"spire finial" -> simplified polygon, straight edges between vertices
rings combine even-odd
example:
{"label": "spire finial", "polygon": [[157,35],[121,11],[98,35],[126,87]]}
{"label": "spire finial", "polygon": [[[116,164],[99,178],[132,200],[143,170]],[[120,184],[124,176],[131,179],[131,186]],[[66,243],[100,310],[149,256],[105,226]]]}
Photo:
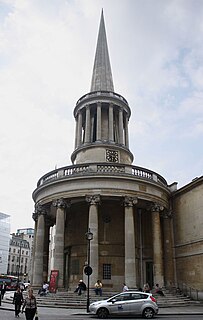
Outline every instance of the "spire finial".
{"label": "spire finial", "polygon": [[94,65],[92,78],[91,87],[91,92],[96,91],[114,91],[113,81],[110,62],[108,50],[106,33],[104,19],[103,8],[102,8],[100,24],[96,51]]}

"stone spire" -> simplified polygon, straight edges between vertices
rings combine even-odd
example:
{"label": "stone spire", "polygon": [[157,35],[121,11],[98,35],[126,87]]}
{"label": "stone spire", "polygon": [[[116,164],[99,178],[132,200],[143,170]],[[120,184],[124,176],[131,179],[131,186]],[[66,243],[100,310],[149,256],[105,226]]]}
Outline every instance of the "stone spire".
{"label": "stone spire", "polygon": [[103,12],[103,8],[102,10],[100,24],[96,51],[94,65],[92,79],[90,92],[99,91],[109,91],[114,92],[113,79],[112,77],[110,61],[109,56],[107,42],[105,26]]}

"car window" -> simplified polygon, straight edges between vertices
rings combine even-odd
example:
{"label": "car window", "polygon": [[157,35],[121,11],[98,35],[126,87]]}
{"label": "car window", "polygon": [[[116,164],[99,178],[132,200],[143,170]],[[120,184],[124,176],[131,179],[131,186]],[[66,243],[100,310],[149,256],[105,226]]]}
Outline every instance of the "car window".
{"label": "car window", "polygon": [[131,296],[131,300],[146,299],[148,296],[146,294],[136,293],[132,293]]}
{"label": "car window", "polygon": [[121,301],[126,301],[131,299],[131,294],[130,293],[126,293],[121,295],[120,295],[113,298],[111,301],[113,300],[114,302]]}

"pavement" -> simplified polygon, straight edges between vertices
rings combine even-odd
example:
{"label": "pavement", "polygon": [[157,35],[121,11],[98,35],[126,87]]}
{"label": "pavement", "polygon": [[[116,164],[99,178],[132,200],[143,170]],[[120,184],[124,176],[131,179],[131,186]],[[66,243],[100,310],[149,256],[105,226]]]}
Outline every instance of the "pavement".
{"label": "pavement", "polygon": [[[188,303],[188,306],[181,306],[161,307],[160,306],[158,315],[203,315],[203,304],[201,303],[194,304],[196,303],[189,305]],[[51,314],[51,310],[56,309],[58,310],[60,314],[64,313],[64,315],[84,315],[82,316],[88,315],[88,314],[85,309],[72,309],[54,308],[42,307],[38,307],[39,312],[40,314],[40,310],[42,310],[46,308],[46,313],[48,308]],[[14,312],[14,305],[6,302],[3,300],[0,307],[0,310],[5,310]]]}

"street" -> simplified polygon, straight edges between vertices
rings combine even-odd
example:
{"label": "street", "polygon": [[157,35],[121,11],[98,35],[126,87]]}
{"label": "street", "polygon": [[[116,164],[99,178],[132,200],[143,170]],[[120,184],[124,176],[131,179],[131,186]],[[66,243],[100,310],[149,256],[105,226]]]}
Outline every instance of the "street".
{"label": "street", "polygon": [[[65,320],[69,319],[74,320],[81,319],[97,319],[97,317],[78,311],[79,312],[74,314],[73,310],[71,314],[68,310],[64,309],[53,309],[39,308],[39,319],[42,320]],[[161,314],[153,318],[159,320],[163,319],[174,320],[180,319],[201,320],[203,319],[203,315],[197,315],[193,314],[187,315],[163,315]],[[1,310],[0,311],[0,320],[11,320],[15,319],[13,311]],[[140,317],[119,317],[121,318],[113,317],[109,317],[108,319],[120,320],[123,319],[143,319]],[[19,320],[20,319],[24,320],[25,319],[25,315],[24,314],[20,314]]]}

